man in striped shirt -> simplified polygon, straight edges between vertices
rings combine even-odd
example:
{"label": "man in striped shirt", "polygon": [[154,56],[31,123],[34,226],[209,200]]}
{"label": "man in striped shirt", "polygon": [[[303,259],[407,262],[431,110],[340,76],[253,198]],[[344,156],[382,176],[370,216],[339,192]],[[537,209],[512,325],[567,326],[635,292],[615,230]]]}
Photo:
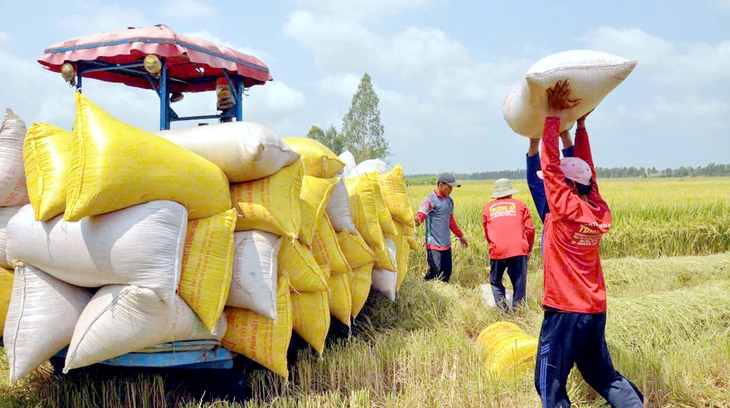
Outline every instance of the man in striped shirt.
{"label": "man in striped shirt", "polygon": [[468,241],[454,220],[454,202],[450,195],[454,187],[460,187],[451,173],[442,173],[438,178],[436,190],[424,198],[414,218],[417,227],[425,220],[427,225],[425,233],[428,267],[428,271],[424,280],[438,279],[448,284],[452,273],[451,233],[457,236],[463,246],[468,248]]}

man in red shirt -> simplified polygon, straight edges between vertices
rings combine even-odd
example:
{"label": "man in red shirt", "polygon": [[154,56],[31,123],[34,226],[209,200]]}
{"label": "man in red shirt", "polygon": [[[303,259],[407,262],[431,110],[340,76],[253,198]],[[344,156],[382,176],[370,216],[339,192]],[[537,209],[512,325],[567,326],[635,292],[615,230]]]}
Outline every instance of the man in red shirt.
{"label": "man in red shirt", "polygon": [[571,407],[565,386],[568,376],[575,362],[586,382],[598,392],[613,407],[643,408],[644,398],[635,386],[614,369],[605,339],[606,311],[606,292],[599,254],[600,237],[612,227],[610,209],[599,193],[584,116],[578,120],[574,143],[575,157],[560,159],[558,147],[560,128],[560,111],[578,106],[580,100],[570,100],[569,80],[557,82],[554,88],[548,90],[548,115],[543,129],[541,163],[549,211],[545,219],[544,252],[544,296],[543,301],[544,317],[540,333],[535,373],[535,386],[542,400],[543,407]]}
{"label": "man in red shirt", "polygon": [[505,288],[502,281],[506,269],[514,290],[512,304],[513,309],[524,300],[526,289],[527,266],[528,258],[534,243],[535,230],[529,210],[523,202],[511,197],[519,191],[513,188],[510,179],[503,178],[495,181],[495,190],[491,197],[495,200],[488,203],[483,207],[482,216],[482,222],[486,239],[489,245],[490,271],[490,282],[496,305],[503,311],[507,312],[508,308],[505,297]]}
{"label": "man in red shirt", "polygon": [[460,187],[451,173],[442,173],[437,180],[437,189],[424,198],[414,218],[415,225],[419,226],[425,219],[426,223],[425,239],[426,239],[427,260],[429,268],[424,280],[438,279],[448,284],[452,271],[451,233],[457,236],[464,248],[468,246],[468,241],[456,223],[454,217],[454,202],[450,195],[454,187]]}

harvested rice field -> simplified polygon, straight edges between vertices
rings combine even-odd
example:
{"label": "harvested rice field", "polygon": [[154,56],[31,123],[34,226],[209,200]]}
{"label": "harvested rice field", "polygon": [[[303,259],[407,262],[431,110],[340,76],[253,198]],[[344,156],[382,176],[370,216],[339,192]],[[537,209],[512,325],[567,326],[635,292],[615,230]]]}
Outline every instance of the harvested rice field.
{"label": "harvested rice field", "polygon": [[[468,182],[451,194],[456,204],[455,218],[471,242],[467,249],[455,244],[452,284],[422,281],[426,266],[424,249],[411,252],[410,271],[394,303],[372,292],[350,335],[332,329],[322,356],[305,347],[291,349],[289,381],[259,367],[244,363],[240,399],[202,392],[194,386],[211,376],[162,372],[105,372],[89,369],[67,376],[55,376],[49,363],[18,383],[9,384],[4,374],[0,380],[0,406],[85,407],[493,407],[536,407],[540,404],[533,382],[533,369],[524,370],[506,378],[495,378],[487,368],[488,355],[474,344],[481,330],[498,321],[511,321],[530,336],[537,337],[541,323],[542,271],[538,241],[529,262],[527,304],[507,316],[484,306],[480,286],[488,281],[488,252],[481,225],[481,209],[494,189],[492,181]],[[640,388],[653,407],[730,407],[730,201],[730,178],[690,178],[686,179],[609,179],[600,181],[601,192],[613,210],[613,228],[602,240],[602,257],[608,295],[607,341],[616,368]],[[576,407],[601,407],[606,403],[573,371],[568,383],[570,399]],[[528,204],[540,236],[542,227],[524,181],[515,180],[516,198]],[[414,209],[433,186],[411,185],[408,192]],[[0,356],[0,370],[7,373],[7,361]],[[417,229],[418,239],[423,240],[423,227]]]}

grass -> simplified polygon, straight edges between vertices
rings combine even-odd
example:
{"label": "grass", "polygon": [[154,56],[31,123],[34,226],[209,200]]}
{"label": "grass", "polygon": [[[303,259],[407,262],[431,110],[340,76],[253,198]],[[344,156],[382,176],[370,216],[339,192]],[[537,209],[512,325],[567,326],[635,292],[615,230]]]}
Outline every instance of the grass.
{"label": "grass", "polygon": [[[469,248],[454,248],[455,269],[451,285],[422,281],[425,265],[424,250],[411,252],[411,269],[395,304],[372,292],[351,337],[331,336],[322,357],[304,347],[293,355],[289,382],[262,369],[246,368],[245,377],[249,400],[240,403],[216,397],[209,401],[189,389],[198,378],[156,373],[101,373],[81,370],[72,377],[55,378],[48,364],[15,385],[0,379],[0,406],[154,407],[475,407],[539,407],[531,371],[505,380],[496,380],[486,372],[484,351],[474,347],[474,341],[483,328],[502,319],[515,323],[532,336],[538,335],[541,318],[542,275],[539,252],[534,252],[529,265],[527,304],[508,316],[483,307],[479,287],[488,277],[487,247],[481,231],[481,210],[493,190],[490,182],[473,182],[455,190],[456,219],[471,241]],[[730,190],[730,179],[686,179],[612,180],[601,181],[602,192],[613,209],[613,228],[603,239],[604,272],[609,296],[607,339],[616,367],[645,393],[656,407],[730,407],[730,295],[730,200],[723,193]],[[569,380],[569,394],[576,407],[600,407],[605,403],[573,372]],[[409,193],[415,208],[432,186],[412,186]],[[523,181],[514,181],[522,199],[535,211]],[[0,355],[0,371],[7,371],[4,355]]]}

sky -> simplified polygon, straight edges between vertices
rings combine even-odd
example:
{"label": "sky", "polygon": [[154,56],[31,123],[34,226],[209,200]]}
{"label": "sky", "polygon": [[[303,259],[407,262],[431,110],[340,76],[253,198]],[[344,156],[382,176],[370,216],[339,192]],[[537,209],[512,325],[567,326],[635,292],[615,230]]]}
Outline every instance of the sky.
{"label": "sky", "polygon": [[[43,70],[37,61],[46,47],[76,36],[163,23],[178,33],[200,37],[257,57],[270,68],[274,81],[250,89],[244,103],[244,119],[272,128],[280,137],[305,136],[312,125],[340,128],[362,76],[368,72],[379,100],[380,117],[391,155],[384,159],[391,164],[402,163],[404,174],[509,170],[524,168],[528,139],[513,132],[502,117],[502,103],[511,89],[522,82],[528,69],[541,58],[566,50],[596,50],[639,61],[630,77],[608,95],[586,121],[597,167],[641,166],[662,169],[730,162],[730,0],[554,1],[367,0],[169,1],[28,0],[21,2],[3,2],[0,11],[0,108],[11,108],[28,124],[46,122],[71,130],[75,112],[72,90],[59,75]],[[112,115],[136,127],[155,132],[159,130],[159,99],[153,91],[86,79],[83,94]],[[215,93],[190,94],[172,107],[181,115],[214,114]],[[197,122],[178,122],[172,128],[195,126]]]}

